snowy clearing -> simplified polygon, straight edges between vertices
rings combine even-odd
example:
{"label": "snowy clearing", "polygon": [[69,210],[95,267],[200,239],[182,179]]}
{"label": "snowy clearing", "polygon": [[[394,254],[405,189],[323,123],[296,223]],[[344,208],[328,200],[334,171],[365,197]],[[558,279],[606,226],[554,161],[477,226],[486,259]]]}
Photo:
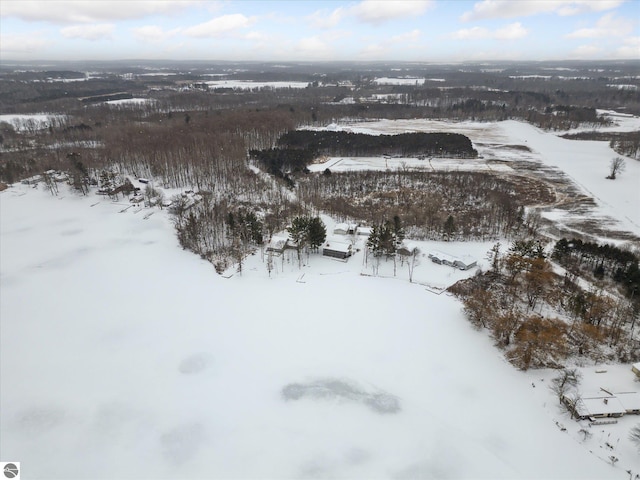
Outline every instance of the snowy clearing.
{"label": "snowy clearing", "polygon": [[140,105],[157,102],[156,100],[147,98],[130,98],[126,99],[112,100],[103,102],[108,105]]}
{"label": "snowy clearing", "polygon": [[29,130],[47,128],[52,120],[58,118],[63,118],[65,116],[49,114],[0,114],[0,122],[6,122],[13,126],[16,130],[21,132]]}
{"label": "snowy clearing", "polygon": [[[454,298],[398,278],[363,277],[362,253],[344,262],[312,255],[307,267],[284,261],[270,280],[259,252],[247,260],[242,277],[220,278],[210,264],[180,249],[165,211],[148,216],[143,209],[124,209],[118,203],[64,192],[57,199],[38,189],[18,185],[0,193],[1,370],[2,414],[0,421],[0,445],[4,457],[18,460],[30,478],[494,478],[629,478],[625,470],[640,471],[640,460],[621,450],[616,467],[592,454],[550,420],[543,398],[532,394],[531,375],[518,372],[501,358],[485,334],[472,329]],[[485,252],[486,244],[433,245],[456,254]],[[424,262],[423,271],[446,277],[453,269]]]}
{"label": "snowy clearing", "polygon": [[267,88],[277,89],[280,88],[306,88],[309,84],[308,82],[284,81],[261,82],[246,80],[248,81],[240,80],[214,80],[204,82],[211,88],[228,88],[244,90]]}
{"label": "snowy clearing", "polygon": [[427,159],[421,159],[409,157],[394,157],[390,158],[380,157],[329,157],[326,161],[311,165],[307,168],[312,172],[321,172],[328,168],[333,172],[358,171],[362,170],[391,171],[423,170],[440,171],[475,171],[498,172],[512,172],[513,170],[510,166],[499,163],[491,163],[481,160],[433,158]]}
{"label": "snowy clearing", "polygon": [[[615,180],[606,180],[611,159],[619,155],[604,141],[569,140],[558,136],[561,132],[550,133],[523,122],[509,120],[502,122],[455,122],[419,119],[405,120],[384,120],[368,122],[342,122],[324,128],[331,130],[341,130],[378,135],[411,132],[445,132],[460,133],[469,137],[479,154],[479,159],[458,161],[431,159],[433,170],[473,170],[485,168],[494,171],[505,171],[517,162],[533,162],[546,167],[550,167],[573,182],[583,194],[593,198],[596,204],[588,216],[596,221],[640,236],[640,190],[637,185],[640,174],[640,162],[626,158],[626,170]],[[358,158],[354,159],[334,159],[335,167],[330,163],[311,166],[317,171],[325,168],[350,170],[370,168],[387,169],[387,162],[383,157],[375,161]],[[634,124],[640,127],[640,118],[621,115],[615,119],[621,123],[620,129],[632,128]],[[586,218],[584,212],[570,213],[562,211],[566,221],[574,221]],[[395,169],[402,168],[402,163],[413,166],[425,163],[417,159],[399,159]]]}

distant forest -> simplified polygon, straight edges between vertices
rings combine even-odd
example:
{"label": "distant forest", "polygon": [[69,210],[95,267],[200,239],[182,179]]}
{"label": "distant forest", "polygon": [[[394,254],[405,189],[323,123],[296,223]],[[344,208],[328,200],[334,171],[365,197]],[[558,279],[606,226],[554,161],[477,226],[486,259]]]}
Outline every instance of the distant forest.
{"label": "distant forest", "polygon": [[263,165],[267,171],[279,177],[286,171],[293,172],[303,171],[315,159],[322,156],[405,156],[476,158],[477,154],[469,138],[462,134],[450,133],[406,133],[394,135],[373,135],[340,131],[293,130],[281,135],[277,142],[278,147],[262,150],[251,150],[250,157]]}
{"label": "distant forest", "polygon": [[[327,214],[337,220],[369,225],[384,232],[390,219],[409,239],[437,241],[498,241],[512,244],[505,254],[497,246],[489,253],[491,268],[450,289],[460,298],[471,323],[489,330],[510,361],[522,368],[561,365],[569,355],[585,359],[631,361],[640,360],[640,343],[634,330],[640,316],[640,238],[627,232],[613,232],[587,218],[578,232],[571,225],[549,224],[539,211],[549,206],[587,210],[592,199],[574,189],[571,181],[526,160],[511,163],[513,171],[439,171],[404,168],[402,160],[387,162],[395,168],[383,171],[310,173],[308,165],[326,156],[371,156],[475,159],[478,155],[469,138],[459,133],[410,133],[377,135],[331,130],[332,123],[364,124],[369,121],[419,119],[453,123],[523,121],[549,132],[574,132],[566,138],[608,141],[617,154],[640,160],[640,132],[609,133],[612,118],[601,112],[614,109],[620,117],[640,114],[640,62],[564,62],[445,65],[415,64],[303,64],[176,62],[135,62],[114,64],[0,65],[0,113],[26,116],[0,122],[0,190],[18,181],[58,194],[58,184],[67,183],[80,195],[99,194],[116,201],[169,209],[180,245],[210,262],[221,273],[235,265],[240,274],[245,257],[260,251],[297,220]],[[227,81],[302,82],[303,88],[263,86],[252,88],[217,87],[211,76]],[[592,242],[607,235],[628,241],[629,251]],[[385,259],[396,261],[398,244],[392,243],[384,252]],[[133,180],[143,178],[145,189],[135,189]],[[167,188],[179,193],[166,199]],[[384,77],[396,80],[386,84],[379,81]]]}

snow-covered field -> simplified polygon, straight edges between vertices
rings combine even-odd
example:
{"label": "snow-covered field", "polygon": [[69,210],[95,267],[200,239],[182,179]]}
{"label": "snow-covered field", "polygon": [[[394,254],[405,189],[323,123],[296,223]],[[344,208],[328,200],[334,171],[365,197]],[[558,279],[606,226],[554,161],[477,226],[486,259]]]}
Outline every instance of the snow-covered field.
{"label": "snow-covered field", "polygon": [[374,83],[381,85],[421,85],[427,82],[445,82],[446,80],[442,78],[435,78],[413,77],[381,77],[374,79]]}
{"label": "snow-covered field", "polygon": [[[493,122],[455,122],[420,119],[403,120],[384,120],[368,122],[347,122],[329,125],[327,129],[373,134],[394,134],[408,132],[451,132],[464,134],[470,138],[481,157],[476,160],[434,159],[429,162],[416,159],[389,159],[379,158],[374,162],[369,159],[332,158],[325,164],[312,166],[316,170],[323,170],[327,167],[334,171],[375,168],[376,169],[427,168],[435,170],[473,170],[510,171],[509,163],[520,161],[534,162],[552,168],[565,175],[586,195],[593,198],[597,204],[590,214],[591,218],[620,230],[640,234],[640,162],[626,158],[626,169],[615,181],[604,179],[609,173],[610,160],[619,155],[604,141],[569,140],[558,136],[561,132],[549,133],[524,122],[515,121]],[[601,111],[609,116],[618,124],[606,128],[610,131],[625,131],[640,130],[640,118]],[[549,218],[562,219],[566,222],[577,219],[565,210],[551,210],[545,214]]]}
{"label": "snow-covered field", "polygon": [[[621,460],[613,467],[590,451],[553,423],[551,394],[530,385],[538,372],[523,374],[505,362],[485,334],[474,330],[464,318],[457,300],[406,280],[365,276],[361,252],[346,263],[315,256],[300,270],[296,262],[278,262],[270,280],[259,252],[246,262],[243,274],[226,279],[216,275],[211,265],[180,249],[166,212],[126,207],[94,196],[81,197],[65,192],[58,198],[24,185],[0,192],[0,314],[1,322],[0,351],[0,448],[3,460],[20,461],[24,478],[629,478],[625,470],[640,471],[640,458],[632,456],[629,444],[615,452]],[[447,283],[467,274],[425,261],[415,276]],[[488,245],[450,244],[451,254],[472,253],[478,257]]]}
{"label": "snow-covered field", "polygon": [[323,162],[310,165],[308,169],[312,172],[321,172],[328,168],[333,172],[357,171],[362,170],[387,171],[405,170],[457,171],[513,172],[510,166],[500,163],[492,163],[482,160],[433,158],[429,159],[420,159],[413,157],[394,157],[390,158],[380,157],[329,157]]}
{"label": "snow-covered field", "polygon": [[204,82],[211,88],[230,88],[242,90],[248,90],[266,88],[270,88],[274,89],[281,88],[305,88],[310,84],[307,82],[285,81],[275,81],[261,82],[246,80],[215,80]]}
{"label": "snow-covered field", "polygon": [[145,98],[130,98],[126,99],[110,100],[103,103],[117,106],[126,105],[142,105],[155,102],[155,99]]}
{"label": "snow-covered field", "polygon": [[64,116],[51,114],[0,114],[0,122],[5,122],[10,124],[18,131],[23,131],[31,129],[41,129],[46,128],[53,119],[60,118]]}
{"label": "snow-covered field", "polygon": [[[482,268],[490,243],[417,242],[423,254],[409,284],[407,266],[383,261],[374,277],[371,263],[364,263],[362,237],[355,242],[359,251],[347,262],[311,255],[300,268],[294,254],[276,258],[270,278],[261,251],[248,258],[241,275],[222,278],[208,262],[180,249],[167,212],[115,203],[98,196],[80,197],[65,191],[56,198],[41,190],[17,184],[0,194],[0,452],[2,461],[20,461],[25,478],[625,478],[640,473],[640,456],[626,436],[640,418],[626,415],[616,424],[589,427],[568,418],[547,386],[556,371],[518,372],[502,358],[485,333],[476,331],[464,317],[459,303],[442,290],[473,272],[433,264],[423,255],[432,250],[475,257]],[[499,168],[508,173],[518,160],[534,161],[566,173],[584,192],[596,198],[595,213],[640,236],[638,184],[640,165],[627,159],[627,169],[614,181],[604,180],[612,153],[606,142],[569,141],[519,122],[484,123],[389,120],[377,122],[342,124],[338,127],[375,134],[414,131],[454,131],[468,135],[483,158],[464,162],[448,160],[333,158],[313,169],[355,169],[428,167],[435,170]],[[584,389],[639,390],[628,365],[582,366]],[[546,216],[564,222],[568,212],[551,210]],[[627,128],[638,119],[621,116]],[[331,233],[334,220],[323,217]],[[612,455],[620,460],[613,467],[608,459]],[[585,440],[580,428],[592,434]]]}

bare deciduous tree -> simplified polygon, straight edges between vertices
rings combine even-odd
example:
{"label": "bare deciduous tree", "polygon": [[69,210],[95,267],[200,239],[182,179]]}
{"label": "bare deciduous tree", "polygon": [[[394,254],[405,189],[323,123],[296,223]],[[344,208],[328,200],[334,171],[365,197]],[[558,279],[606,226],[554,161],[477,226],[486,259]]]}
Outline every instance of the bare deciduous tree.
{"label": "bare deciduous tree", "polygon": [[578,386],[582,375],[575,369],[563,369],[558,375],[552,379],[550,388],[557,396],[561,404],[564,396],[570,390]]}
{"label": "bare deciduous tree", "polygon": [[625,170],[626,164],[625,160],[621,157],[616,157],[610,161],[610,174],[605,178],[615,180],[617,175]]}

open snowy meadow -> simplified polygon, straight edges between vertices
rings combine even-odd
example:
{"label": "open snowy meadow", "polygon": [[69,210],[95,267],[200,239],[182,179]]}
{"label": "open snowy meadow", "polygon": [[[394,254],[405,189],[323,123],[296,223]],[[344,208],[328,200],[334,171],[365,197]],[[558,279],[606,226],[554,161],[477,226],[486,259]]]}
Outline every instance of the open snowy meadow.
{"label": "open snowy meadow", "polygon": [[[260,250],[246,261],[242,275],[219,276],[210,264],[180,248],[168,214],[158,209],[138,208],[92,195],[83,198],[62,189],[58,198],[40,189],[16,184],[0,194],[0,448],[3,460],[20,461],[24,478],[408,478],[560,478],[625,479],[640,472],[640,457],[626,438],[614,445],[619,462],[612,466],[605,445],[625,436],[638,418],[622,417],[612,436],[599,426],[588,443],[579,442],[578,424],[561,411],[547,386],[554,371],[520,372],[506,362],[485,333],[476,331],[463,315],[459,302],[441,290],[475,271],[462,272],[421,259],[411,284],[405,266],[399,265],[396,278],[387,262],[374,278],[361,250],[346,263],[312,254],[300,268],[295,257],[278,257],[270,276]],[[605,142],[571,142],[588,161],[601,162],[603,171],[567,166],[553,152],[567,141],[542,132],[539,139],[523,126],[509,122],[496,134],[528,142],[537,158],[567,170],[580,186],[593,192],[600,212],[638,234],[637,208],[630,208],[637,192],[638,169],[633,164],[615,183],[604,180],[610,151]],[[491,243],[446,244],[423,242],[421,250],[444,249],[455,255],[474,255],[482,268]],[[635,388],[629,365],[605,367],[623,388]],[[600,386],[591,366],[584,368],[586,381],[596,389]],[[615,200],[614,185],[626,198]]]}

